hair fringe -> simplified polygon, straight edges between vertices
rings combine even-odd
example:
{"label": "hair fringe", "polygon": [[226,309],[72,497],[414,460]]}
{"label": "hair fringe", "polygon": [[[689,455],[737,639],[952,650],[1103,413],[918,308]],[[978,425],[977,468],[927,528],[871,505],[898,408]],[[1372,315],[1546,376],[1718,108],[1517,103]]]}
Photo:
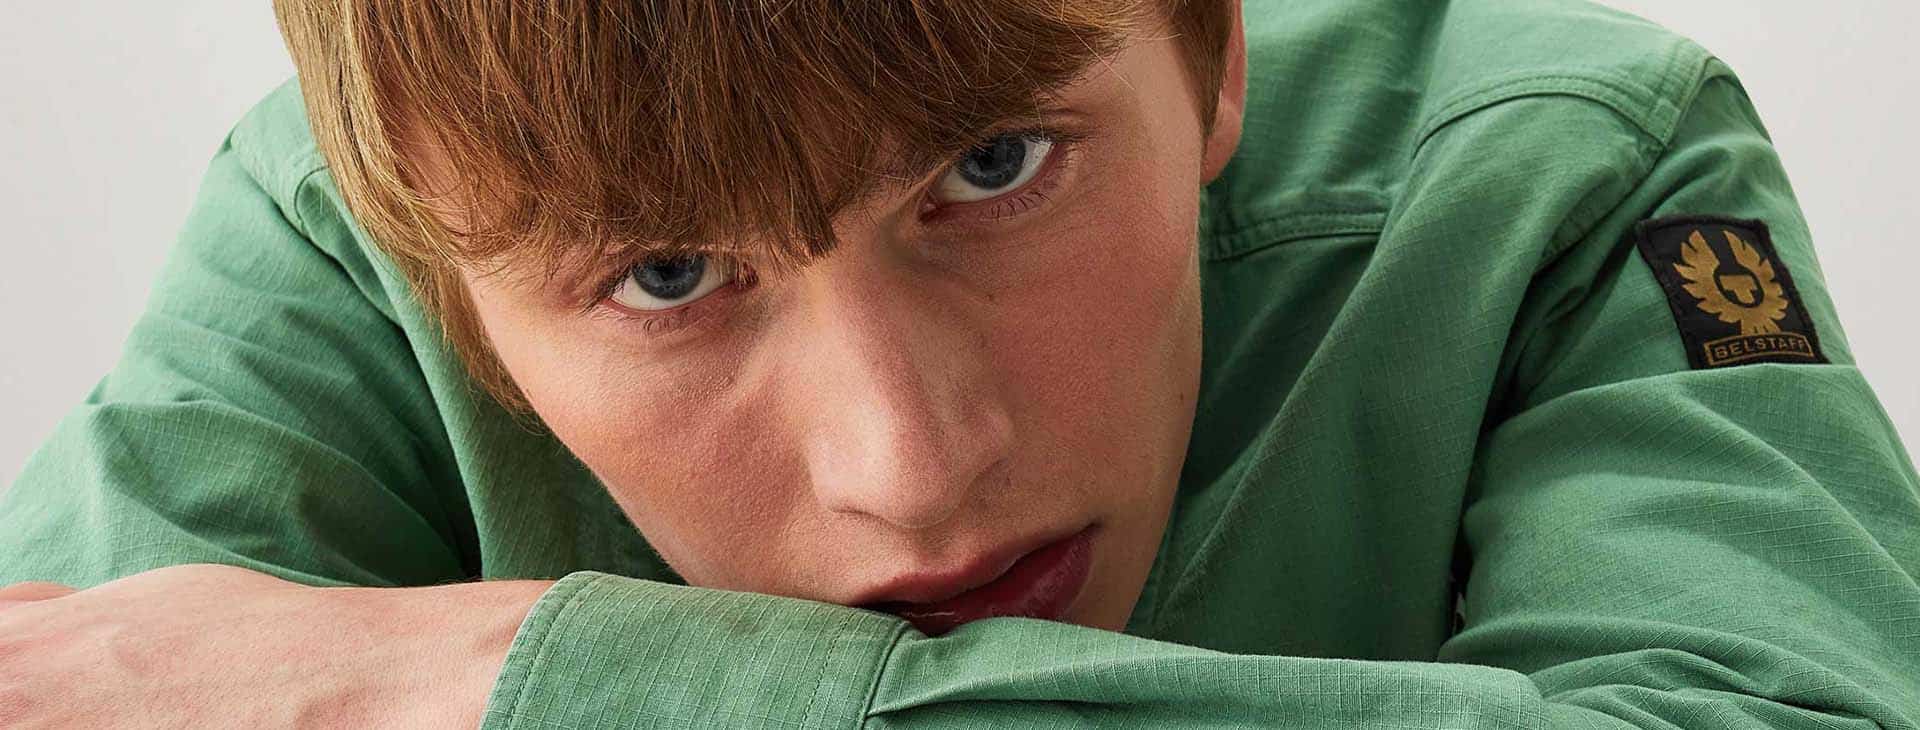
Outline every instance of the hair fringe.
{"label": "hair fringe", "polygon": [[439,0],[274,0],[276,16],[298,71],[312,131],[351,213],[409,280],[421,305],[479,384],[510,410],[529,415],[530,408],[486,340],[458,271],[463,267],[514,268],[550,278],[610,255],[635,252],[749,251],[776,268],[801,266],[835,248],[835,216],[888,183],[963,153],[1000,120],[1030,115],[1047,96],[1146,27],[1169,27],[1185,48],[1204,123],[1211,124],[1232,0],[902,0],[849,3],[838,0]]}

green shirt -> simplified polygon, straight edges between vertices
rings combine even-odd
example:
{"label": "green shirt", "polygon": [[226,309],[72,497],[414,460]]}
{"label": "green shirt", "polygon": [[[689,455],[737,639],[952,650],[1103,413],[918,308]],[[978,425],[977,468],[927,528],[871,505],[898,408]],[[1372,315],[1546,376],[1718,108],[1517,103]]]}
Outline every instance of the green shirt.
{"label": "green shirt", "polygon": [[[930,639],[892,615],[801,599],[687,586],[658,559],[596,481],[554,438],[520,427],[471,385],[398,276],[346,214],[289,83],[245,116],[214,156],[195,207],[120,361],[33,456],[0,507],[0,581],[39,579],[88,586],[164,564],[228,562],[316,585],[412,586],[478,578],[559,577],[522,625],[490,699],[486,727],[969,728],[1044,727],[1642,727],[1917,728],[1920,717],[1920,478],[1852,358],[1785,172],[1736,76],[1696,44],[1626,15],[1569,0],[1420,2],[1300,0],[1248,4],[1249,97],[1243,144],[1225,174],[1203,192],[1204,368],[1197,419],[1170,526],[1125,634],[1025,618],[994,618]],[[1699,368],[1678,319],[1691,313],[1637,246],[1636,222],[1686,213],[1762,221],[1772,233],[1767,260],[1792,275],[1789,297],[1826,362],[1746,362]]]}

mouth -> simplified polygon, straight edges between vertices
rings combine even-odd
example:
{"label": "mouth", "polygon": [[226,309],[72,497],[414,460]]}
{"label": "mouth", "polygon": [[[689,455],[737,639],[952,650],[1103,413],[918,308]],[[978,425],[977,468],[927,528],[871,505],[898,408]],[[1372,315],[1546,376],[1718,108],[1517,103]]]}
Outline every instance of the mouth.
{"label": "mouth", "polygon": [[1021,556],[988,582],[951,596],[928,602],[890,601],[863,603],[855,607],[891,614],[907,620],[927,636],[939,636],[965,623],[992,617],[1017,616],[1059,621],[1084,589],[1091,567],[1091,540],[1097,525],[1090,525],[1071,535],[1041,546]]}

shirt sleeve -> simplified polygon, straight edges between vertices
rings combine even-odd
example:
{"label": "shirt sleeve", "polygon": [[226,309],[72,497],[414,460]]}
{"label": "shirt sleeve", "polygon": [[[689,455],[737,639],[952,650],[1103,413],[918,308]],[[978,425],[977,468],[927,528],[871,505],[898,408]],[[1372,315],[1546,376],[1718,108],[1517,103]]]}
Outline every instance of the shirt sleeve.
{"label": "shirt sleeve", "polygon": [[228,135],[209,163],[195,203],[117,363],[32,455],[0,504],[0,583],[41,579],[85,587],[157,567],[198,562],[231,564],[310,584],[417,585],[460,579],[470,567],[458,547],[455,512],[436,496],[435,485],[445,483],[447,440],[404,334],[368,296],[375,288],[301,232],[297,203],[276,198],[268,188],[301,191],[311,174],[266,184],[276,173],[318,170],[263,167]]}
{"label": "shirt sleeve", "polygon": [[[1532,97],[1452,123],[1423,149],[1414,185],[1450,189],[1441,200],[1409,203],[1390,236],[1458,236],[1478,225],[1507,225],[1536,249],[1517,255],[1520,285],[1488,284],[1486,292],[1523,289],[1463,509],[1464,624],[1429,662],[1232,654],[1084,627],[1020,618],[989,619],[931,639],[892,616],[796,599],[664,584],[598,573],[573,573],[559,582],[526,618],[490,700],[485,728],[707,726],[741,728],[1267,727],[1306,728],[1920,728],[1920,484],[1884,413],[1851,359],[1813,256],[1811,238],[1771,143],[1736,79],[1716,65],[1675,113],[1669,136],[1642,140],[1582,178],[1553,177],[1567,152],[1561,135],[1591,133],[1544,112],[1592,102]],[[1665,295],[1630,236],[1634,222],[1677,213],[1764,220],[1819,332],[1828,362],[1691,369]],[[1497,216],[1471,199],[1474,181],[1499,187],[1512,206]],[[1558,218],[1529,215],[1550,200],[1570,199]]]}

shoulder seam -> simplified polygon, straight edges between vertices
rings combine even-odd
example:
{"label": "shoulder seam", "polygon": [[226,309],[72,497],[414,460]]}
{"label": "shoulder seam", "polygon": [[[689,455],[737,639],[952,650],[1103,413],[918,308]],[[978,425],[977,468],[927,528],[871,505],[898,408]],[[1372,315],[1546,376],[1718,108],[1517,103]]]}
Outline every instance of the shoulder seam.
{"label": "shoulder seam", "polygon": [[325,161],[312,139],[302,103],[298,129],[287,135],[275,134],[273,126],[282,122],[275,115],[281,113],[277,106],[300,103],[296,76],[276,87],[257,102],[235,123],[228,133],[228,143],[238,155],[243,166],[275,202],[291,213],[286,217],[303,233],[307,232],[295,211],[298,190],[314,172],[325,167]]}
{"label": "shoulder seam", "polygon": [[[1700,45],[1682,39],[1676,46],[1657,88],[1629,80],[1608,80],[1594,75],[1532,74],[1495,80],[1453,97],[1421,125],[1410,155],[1416,158],[1442,129],[1479,111],[1519,98],[1550,95],[1571,96],[1604,106],[1640,131],[1633,187],[1637,187],[1670,146],[1684,116],[1692,108],[1704,87],[1714,78],[1734,77],[1730,68]],[[1549,261],[1589,233],[1620,201],[1612,200],[1571,212],[1542,251],[1541,262]]]}
{"label": "shoulder seam", "polygon": [[297,175],[287,193],[287,199],[293,213],[293,218],[292,222],[299,232],[310,239],[312,235],[305,219],[305,211],[300,205],[300,195],[303,190],[315,176],[328,169],[323,163],[309,167]]}
{"label": "shoulder seam", "polygon": [[1520,97],[1558,95],[1581,98],[1608,107],[1663,146],[1677,129],[1679,120],[1716,59],[1704,48],[1687,39],[1677,40],[1655,86],[1624,76],[1602,74],[1591,70],[1571,70],[1560,72],[1527,71],[1496,77],[1458,93],[1439,105],[1417,128],[1410,154],[1417,155],[1440,129],[1475,112]]}
{"label": "shoulder seam", "polygon": [[1687,82],[1675,99],[1677,113],[1666,127],[1641,146],[1641,153],[1632,183],[1622,197],[1604,206],[1594,206],[1594,212],[1577,218],[1570,217],[1555,233],[1555,238],[1543,252],[1540,265],[1552,260],[1584,238],[1635,190],[1639,189],[1652,173],[1659,160],[1671,147],[1681,119],[1694,107],[1700,94],[1711,81],[1720,78],[1737,79],[1728,66],[1714,56],[1706,55],[1685,78]]}

